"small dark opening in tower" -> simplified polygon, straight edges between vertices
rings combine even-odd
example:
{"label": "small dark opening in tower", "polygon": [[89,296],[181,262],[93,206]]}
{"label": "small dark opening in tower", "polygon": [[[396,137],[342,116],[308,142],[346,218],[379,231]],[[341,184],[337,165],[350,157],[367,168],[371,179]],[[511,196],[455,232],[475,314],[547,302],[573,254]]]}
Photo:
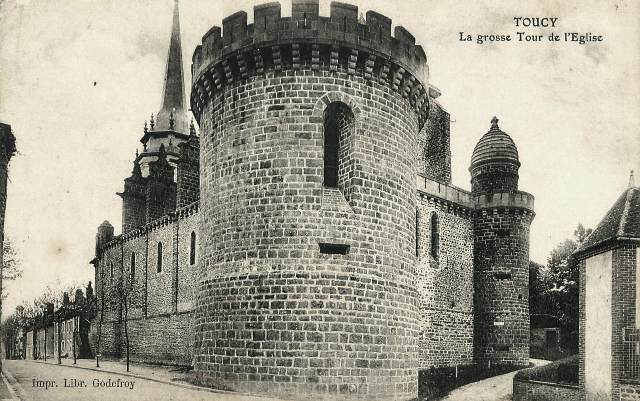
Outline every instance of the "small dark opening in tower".
{"label": "small dark opening in tower", "polygon": [[494,273],[494,277],[499,280],[504,280],[513,278],[511,272],[501,271]]}
{"label": "small dark opening in tower", "polygon": [[305,29],[307,26],[307,17],[306,13],[307,12],[303,13],[303,25]]}
{"label": "small dark opening in tower", "polygon": [[194,265],[196,260],[196,236],[195,232],[192,231],[190,237],[190,265]]}
{"label": "small dark opening in tower", "polygon": [[349,253],[350,249],[350,245],[345,244],[329,243],[319,243],[320,253],[325,254],[336,254],[345,255]]}

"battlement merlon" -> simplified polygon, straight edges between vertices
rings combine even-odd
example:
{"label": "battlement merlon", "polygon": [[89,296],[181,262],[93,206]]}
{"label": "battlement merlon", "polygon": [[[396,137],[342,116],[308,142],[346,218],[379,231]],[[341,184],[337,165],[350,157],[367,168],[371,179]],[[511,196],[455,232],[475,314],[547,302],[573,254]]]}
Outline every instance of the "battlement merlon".
{"label": "battlement merlon", "polygon": [[369,79],[388,84],[410,101],[420,114],[428,109],[429,92],[427,59],[423,48],[415,43],[415,37],[401,26],[396,26],[392,36],[391,31],[392,20],[374,11],[367,11],[365,24],[358,21],[358,7],[338,2],[331,2],[329,17],[320,16],[318,0],[292,0],[292,17],[281,17],[281,5],[277,2],[254,6],[254,24],[247,24],[247,12],[240,11],[223,19],[222,28],[214,26],[202,37],[202,44],[197,46],[192,58],[192,84],[191,107],[198,121],[204,102],[225,84],[247,77],[253,72],[262,73],[268,66],[280,71],[285,63],[286,68],[300,68],[301,64],[309,65],[313,69],[320,69],[320,65],[327,65],[330,70],[335,70],[339,64],[344,65],[349,73],[358,73]]}
{"label": "battlement merlon", "polygon": [[496,209],[507,208],[520,209],[535,215],[534,206],[535,197],[527,192],[517,191],[516,192],[487,194],[474,197],[475,210],[490,209]]}

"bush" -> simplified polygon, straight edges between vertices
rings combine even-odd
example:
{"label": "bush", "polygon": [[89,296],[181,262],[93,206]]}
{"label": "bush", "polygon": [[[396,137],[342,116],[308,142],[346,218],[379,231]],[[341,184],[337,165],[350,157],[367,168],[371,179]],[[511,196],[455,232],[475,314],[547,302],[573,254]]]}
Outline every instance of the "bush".
{"label": "bush", "polygon": [[540,381],[554,383],[569,384],[578,385],[578,378],[579,362],[578,355],[574,355],[567,358],[562,359],[543,366],[535,367],[523,370],[519,372],[515,375],[515,379]]}

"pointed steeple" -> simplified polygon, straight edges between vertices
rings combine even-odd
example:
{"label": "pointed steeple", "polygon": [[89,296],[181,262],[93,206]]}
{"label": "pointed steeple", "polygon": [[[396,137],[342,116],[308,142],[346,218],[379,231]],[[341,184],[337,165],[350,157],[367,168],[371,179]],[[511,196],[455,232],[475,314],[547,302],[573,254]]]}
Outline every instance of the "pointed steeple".
{"label": "pointed steeple", "polygon": [[[179,7],[178,0],[175,0],[174,4],[173,19],[171,34],[166,66],[163,92],[162,109],[157,113],[155,130],[173,130],[187,134],[188,122],[186,114],[184,81],[179,16]],[[173,112],[173,125],[171,122]]]}

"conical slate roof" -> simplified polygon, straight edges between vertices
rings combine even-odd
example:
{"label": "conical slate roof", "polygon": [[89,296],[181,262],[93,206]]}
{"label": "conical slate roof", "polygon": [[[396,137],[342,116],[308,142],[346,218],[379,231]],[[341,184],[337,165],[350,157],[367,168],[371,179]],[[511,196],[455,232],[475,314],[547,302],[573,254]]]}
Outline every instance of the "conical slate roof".
{"label": "conical slate roof", "polygon": [[471,159],[471,169],[479,165],[491,162],[505,162],[520,165],[517,147],[509,135],[502,131],[498,126],[498,119],[495,117],[491,120],[492,125],[489,131],[479,140],[474,149]]}
{"label": "conical slate roof", "polygon": [[[167,61],[163,91],[163,96],[162,109],[157,113],[154,130],[158,131],[171,129],[183,133],[188,133],[188,119],[185,104],[185,94],[181,44],[178,0],[175,0],[169,50],[168,49]],[[171,126],[171,119],[173,119],[173,129]]]}
{"label": "conical slate roof", "polygon": [[593,231],[586,239],[576,253],[583,253],[615,240],[640,240],[640,189],[632,182],[630,185],[617,200],[602,220]]}

